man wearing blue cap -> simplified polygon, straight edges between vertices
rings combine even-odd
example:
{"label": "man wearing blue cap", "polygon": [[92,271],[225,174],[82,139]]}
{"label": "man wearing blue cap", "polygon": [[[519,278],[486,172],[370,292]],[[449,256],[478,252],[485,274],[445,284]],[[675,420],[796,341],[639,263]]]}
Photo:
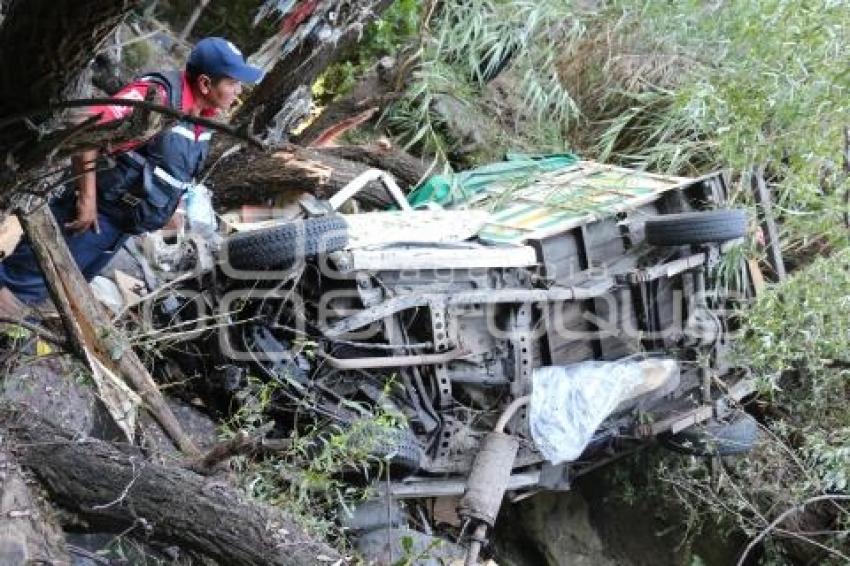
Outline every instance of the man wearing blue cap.
{"label": "man wearing blue cap", "polygon": [[[96,150],[84,152],[71,160],[78,180],[50,204],[58,223],[65,228],[65,240],[83,275],[90,280],[102,270],[130,235],[156,230],[165,226],[173,216],[184,193],[199,175],[209,151],[211,132],[188,121],[182,121],[147,140],[134,140],[109,151],[114,160],[114,166],[104,167]],[[262,77],[262,70],[246,64],[241,53],[230,41],[212,36],[199,41],[192,51],[183,72],[154,73],[143,76],[117,93],[117,99],[143,100],[151,85],[156,89],[161,103],[194,116],[213,117],[231,107],[241,92],[241,83],[257,83]],[[26,312],[26,305],[35,305],[47,296],[46,286],[32,248],[27,241],[22,241],[11,255],[0,264],[0,316],[17,316]],[[134,109],[118,104],[92,108],[92,114],[99,114],[102,123],[127,117]]]}

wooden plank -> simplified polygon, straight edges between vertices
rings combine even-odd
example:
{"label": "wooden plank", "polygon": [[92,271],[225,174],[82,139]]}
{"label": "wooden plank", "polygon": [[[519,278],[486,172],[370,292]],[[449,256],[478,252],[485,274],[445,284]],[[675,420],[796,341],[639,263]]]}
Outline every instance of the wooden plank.
{"label": "wooden plank", "polygon": [[768,260],[778,281],[786,280],[787,276],[782,255],[780,238],[772,207],[772,200],[764,178],[764,166],[760,166],[753,169],[751,173],[751,181],[753,193],[758,206],[762,229],[764,233],[765,243],[768,253]]}
{"label": "wooden plank", "polygon": [[750,278],[755,296],[758,296],[764,291],[766,284],[764,277],[759,265],[758,260],[754,259],[749,259],[747,262]]}
{"label": "wooden plank", "polygon": [[189,436],[185,433],[150,375],[122,333],[114,328],[103,306],[96,300],[70,252],[59,227],[49,207],[42,205],[29,214],[18,217],[31,243],[51,296],[71,341],[79,354],[91,364],[99,379],[100,393],[113,403],[106,403],[117,423],[126,422],[121,413],[127,405],[127,385],[131,386],[141,399],[146,408],[185,455],[197,457],[200,453]]}
{"label": "wooden plank", "polygon": [[651,436],[656,436],[661,433],[670,431],[673,435],[689,427],[707,420],[713,416],[714,410],[711,405],[702,405],[684,413],[677,414],[661,421],[656,422],[651,425],[649,430]]}

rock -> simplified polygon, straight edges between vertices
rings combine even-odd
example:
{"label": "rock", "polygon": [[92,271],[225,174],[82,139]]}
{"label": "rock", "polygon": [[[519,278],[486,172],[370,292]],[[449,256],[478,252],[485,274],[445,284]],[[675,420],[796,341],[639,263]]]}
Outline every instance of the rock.
{"label": "rock", "polygon": [[[107,441],[126,442],[126,438],[116,425],[98,397],[91,381],[89,370],[72,356],[42,357],[16,367],[0,384],[0,399],[17,402],[31,408],[36,413],[47,417],[53,424],[82,438],[94,438]],[[201,450],[207,450],[217,442],[217,427],[211,419],[190,405],[168,398],[168,402],[179,423]],[[144,411],[139,411],[139,418],[142,440],[140,444],[162,463],[167,458],[180,458],[180,454],[171,441]]]}
{"label": "rock", "polygon": [[618,562],[606,555],[605,546],[591,524],[587,502],[577,493],[548,492],[539,494],[515,505],[505,504],[497,523],[496,531],[490,539],[495,541],[496,561],[502,566],[618,566]]}
{"label": "rock", "polygon": [[359,504],[350,509],[342,509],[339,513],[341,525],[344,529],[354,534],[359,534],[385,528],[389,525],[396,528],[405,526],[405,521],[400,507],[396,501],[391,501],[389,505],[385,499],[372,499]]}
{"label": "rock", "polygon": [[689,510],[681,505],[669,488],[665,488],[656,474],[660,458],[678,457],[658,448],[643,451],[612,466],[600,468],[576,480],[574,487],[587,502],[591,523],[599,538],[604,542],[607,555],[616,557],[617,563],[630,566],[654,566],[661,564],[684,566],[699,564],[706,566],[723,566],[736,563],[739,553],[748,540],[745,536],[727,528],[721,528],[709,521],[699,530],[695,530]]}
{"label": "rock", "polygon": [[454,152],[462,155],[476,152],[486,143],[489,130],[485,132],[475,108],[450,94],[435,95],[432,105],[432,109],[439,117],[455,142],[452,148]]}
{"label": "rock", "polygon": [[3,380],[0,392],[2,399],[16,402],[26,405],[64,430],[71,431],[80,436],[110,441],[121,441],[124,437],[97,396],[92,384],[89,370],[75,359],[69,356],[59,357],[40,357],[18,366]]}
{"label": "rock", "polygon": [[340,512],[342,526],[355,536],[355,546],[367,564],[374,565],[395,564],[402,559],[410,559],[405,564],[414,564],[418,566],[441,566],[464,557],[466,551],[461,547],[441,538],[425,534],[407,527],[403,510],[397,501],[391,501],[389,505],[385,499],[373,499],[356,505],[349,513],[344,510]]}
{"label": "rock", "polygon": [[[212,419],[192,406],[172,398],[166,398],[167,403],[181,427],[203,453],[217,444],[218,436],[218,429]],[[182,455],[170,439],[146,412],[140,412],[139,424],[142,439],[140,443],[149,454],[150,458],[163,464],[182,459]]]}

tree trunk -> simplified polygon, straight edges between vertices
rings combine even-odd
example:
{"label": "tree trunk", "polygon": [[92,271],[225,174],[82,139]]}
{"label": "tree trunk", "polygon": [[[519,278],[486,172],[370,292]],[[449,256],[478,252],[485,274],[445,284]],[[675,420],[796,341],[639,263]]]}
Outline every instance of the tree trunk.
{"label": "tree trunk", "polygon": [[[360,174],[373,167],[386,170],[399,180],[402,186],[412,187],[426,174],[427,168],[422,162],[398,150],[382,149],[378,146],[322,148],[315,149],[285,144],[274,151],[265,152],[251,148],[245,148],[218,163],[209,178],[219,204],[228,207],[246,204],[264,204],[278,196],[289,191],[313,193],[320,198],[327,198],[331,196]],[[385,207],[393,202],[385,188],[380,183],[371,183],[356,197],[360,202],[375,207]]]}
{"label": "tree trunk", "polygon": [[[364,26],[378,18],[382,12],[392,4],[392,0],[360,0],[345,2],[338,0],[318,3],[314,13],[306,21],[313,24],[317,18],[320,23],[307,33],[301,33],[301,29],[289,29],[284,24],[281,34],[286,34],[285,43],[287,50],[245,101],[233,121],[243,125],[252,123],[254,134],[262,134],[292,93],[302,85],[311,86],[325,69],[336,61],[361,39]],[[298,9],[297,2],[294,10]]]}
{"label": "tree trunk", "polygon": [[404,89],[409,74],[414,68],[415,58],[402,52],[403,61],[400,65],[397,60],[391,57],[384,57],[379,61],[362,77],[349,94],[341,97],[328,104],[316,118],[293,140],[300,145],[310,146],[338,125],[360,114],[371,110],[377,116],[391,103],[396,100]]}
{"label": "tree trunk", "polygon": [[190,16],[188,21],[179,35],[179,41],[186,42],[201,15],[208,5],[210,0],[199,0],[198,4]]}
{"label": "tree trunk", "polygon": [[364,146],[338,146],[322,148],[318,151],[323,154],[365,164],[371,167],[382,169],[392,174],[400,184],[409,188],[413,188],[423,181],[425,177],[431,174],[433,167],[421,159],[401,150],[379,144],[373,144]]}
{"label": "tree trunk", "polygon": [[310,537],[286,514],[276,509],[249,502],[230,486],[212,481],[187,470],[161,466],[146,460],[137,451],[123,451],[104,441],[75,439],[37,416],[12,404],[0,405],[0,427],[7,431],[13,451],[21,464],[33,471],[58,504],[75,513],[95,528],[118,532],[137,526],[150,539],[194,551],[220,563],[234,566],[264,564],[284,566],[332,562],[338,558],[334,550]]}

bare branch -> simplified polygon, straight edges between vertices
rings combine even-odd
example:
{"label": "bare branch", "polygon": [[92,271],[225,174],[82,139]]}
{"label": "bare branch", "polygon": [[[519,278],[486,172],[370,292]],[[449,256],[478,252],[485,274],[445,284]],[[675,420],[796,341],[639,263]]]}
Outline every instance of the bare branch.
{"label": "bare branch", "polygon": [[[162,114],[151,108],[143,108],[139,112],[135,112],[124,118],[104,123],[99,123],[100,115],[90,116],[78,124],[52,132],[46,136],[20,157],[24,170],[37,165],[45,159],[49,162],[89,149],[114,146],[135,139],[147,139],[152,137],[166,125]],[[157,94],[156,87],[150,86],[146,94],[145,102],[152,104]],[[168,122],[175,121],[171,118]]]}
{"label": "bare branch", "polygon": [[34,116],[50,113],[61,109],[82,108],[103,105],[125,106],[153,111],[180,120],[203,126],[207,128],[221,132],[251,144],[259,148],[264,148],[265,144],[260,140],[243,129],[233,127],[219,121],[194,115],[166,106],[146,101],[109,98],[87,98],[85,99],[74,99],[53,103],[48,106],[15,114],[9,115],[0,121],[0,129]]}
{"label": "bare branch", "polygon": [[52,343],[66,351],[72,350],[66,340],[39,325],[22,320],[6,317],[0,317],[0,324],[8,324],[18,326],[34,334],[38,337]]}
{"label": "bare branch", "polygon": [[210,472],[219,464],[234,456],[253,451],[259,446],[263,438],[274,426],[274,422],[270,422],[249,433],[241,429],[231,438],[217,444],[201,457],[190,464],[189,468],[198,473],[205,474]]}
{"label": "bare branch", "polygon": [[750,542],[741,555],[736,566],[743,566],[751,551],[765,538],[781,524],[784,520],[805,510],[806,506],[821,501],[850,501],[850,495],[839,495],[823,495],[809,498],[801,503],[790,508],[783,512],[755,537]]}

